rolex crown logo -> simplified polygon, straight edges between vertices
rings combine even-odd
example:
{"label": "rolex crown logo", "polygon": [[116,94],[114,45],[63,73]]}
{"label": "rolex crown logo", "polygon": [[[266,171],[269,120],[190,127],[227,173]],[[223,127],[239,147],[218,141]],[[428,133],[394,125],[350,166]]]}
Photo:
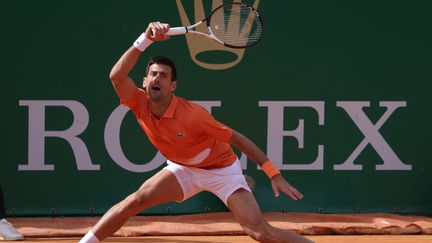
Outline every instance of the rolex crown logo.
{"label": "rolex crown logo", "polygon": [[[212,40],[195,35],[185,35],[190,55],[193,61],[198,65],[204,68],[214,70],[220,70],[232,67],[239,63],[243,57],[245,49],[233,49],[222,45]],[[213,53],[211,52],[222,54],[229,57],[235,56],[234,60],[229,61],[222,63],[214,63],[214,60],[208,62],[198,57]],[[194,14],[195,20],[193,23],[200,21],[206,17],[203,2],[208,0],[194,0]],[[191,24],[181,0],[176,0],[176,2],[183,27],[191,25]],[[225,26],[221,26],[220,31],[230,31],[239,30],[240,22],[231,21]],[[212,0],[212,10],[223,4],[223,0]],[[203,24],[196,27],[196,31],[207,32],[207,26]],[[257,10],[260,0],[255,0],[253,7]]]}

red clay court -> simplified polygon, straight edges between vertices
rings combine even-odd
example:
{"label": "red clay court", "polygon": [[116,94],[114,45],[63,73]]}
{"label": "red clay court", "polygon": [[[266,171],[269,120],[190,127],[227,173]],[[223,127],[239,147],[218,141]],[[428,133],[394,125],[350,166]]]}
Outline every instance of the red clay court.
{"label": "red clay court", "polygon": [[[394,242],[421,243],[432,242],[432,218],[423,216],[387,214],[324,214],[302,213],[264,213],[267,220],[273,225],[278,227],[292,230],[306,236],[313,241],[325,243],[354,242]],[[244,234],[240,226],[229,211],[220,213],[214,213],[168,216],[137,216],[132,218],[112,237],[108,238],[103,242],[177,242],[181,243],[244,242],[256,242]],[[11,218],[10,220],[26,238],[25,242],[77,242],[100,217],[60,217],[24,218]]]}

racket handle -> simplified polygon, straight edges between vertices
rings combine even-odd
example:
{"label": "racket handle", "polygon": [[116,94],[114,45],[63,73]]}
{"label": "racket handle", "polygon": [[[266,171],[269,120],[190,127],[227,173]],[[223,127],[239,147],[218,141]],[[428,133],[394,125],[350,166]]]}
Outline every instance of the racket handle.
{"label": "racket handle", "polygon": [[175,35],[179,35],[186,34],[188,31],[189,30],[185,27],[172,27],[174,28],[170,28],[165,34],[171,36]]}

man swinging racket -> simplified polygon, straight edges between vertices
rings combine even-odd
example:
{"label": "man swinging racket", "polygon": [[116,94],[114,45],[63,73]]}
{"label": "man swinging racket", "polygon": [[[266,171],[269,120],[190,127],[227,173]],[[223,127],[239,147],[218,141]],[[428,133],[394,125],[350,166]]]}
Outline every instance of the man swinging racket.
{"label": "man swinging racket", "polygon": [[139,189],[111,208],[87,234],[81,239],[80,243],[96,243],[112,235],[131,217],[150,207],[173,201],[183,201],[202,191],[208,191],[216,195],[226,204],[247,234],[254,239],[261,242],[312,242],[306,238],[290,231],[273,227],[265,220],[255,199],[243,176],[239,160],[233,151],[231,145],[238,148],[259,165],[271,180],[271,184],[276,196],[283,192],[294,200],[302,199],[303,195],[283,178],[279,170],[253,142],[238,132],[214,119],[203,107],[174,95],[177,85],[175,64],[167,57],[155,57],[150,59],[143,82],[143,88],[138,88],[128,75],[145,49],[154,42],[167,40],[168,23],[151,22],[146,30],[121,57],[111,70],[110,78],[122,104],[130,108],[151,142],[167,159],[167,166],[143,183]]}

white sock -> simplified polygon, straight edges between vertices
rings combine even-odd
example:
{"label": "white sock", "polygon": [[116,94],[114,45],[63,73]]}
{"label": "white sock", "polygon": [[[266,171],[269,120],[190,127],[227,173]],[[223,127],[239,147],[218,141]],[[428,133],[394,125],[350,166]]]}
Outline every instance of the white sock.
{"label": "white sock", "polygon": [[98,238],[94,235],[92,231],[91,230],[78,242],[81,243],[98,243],[100,242]]}

